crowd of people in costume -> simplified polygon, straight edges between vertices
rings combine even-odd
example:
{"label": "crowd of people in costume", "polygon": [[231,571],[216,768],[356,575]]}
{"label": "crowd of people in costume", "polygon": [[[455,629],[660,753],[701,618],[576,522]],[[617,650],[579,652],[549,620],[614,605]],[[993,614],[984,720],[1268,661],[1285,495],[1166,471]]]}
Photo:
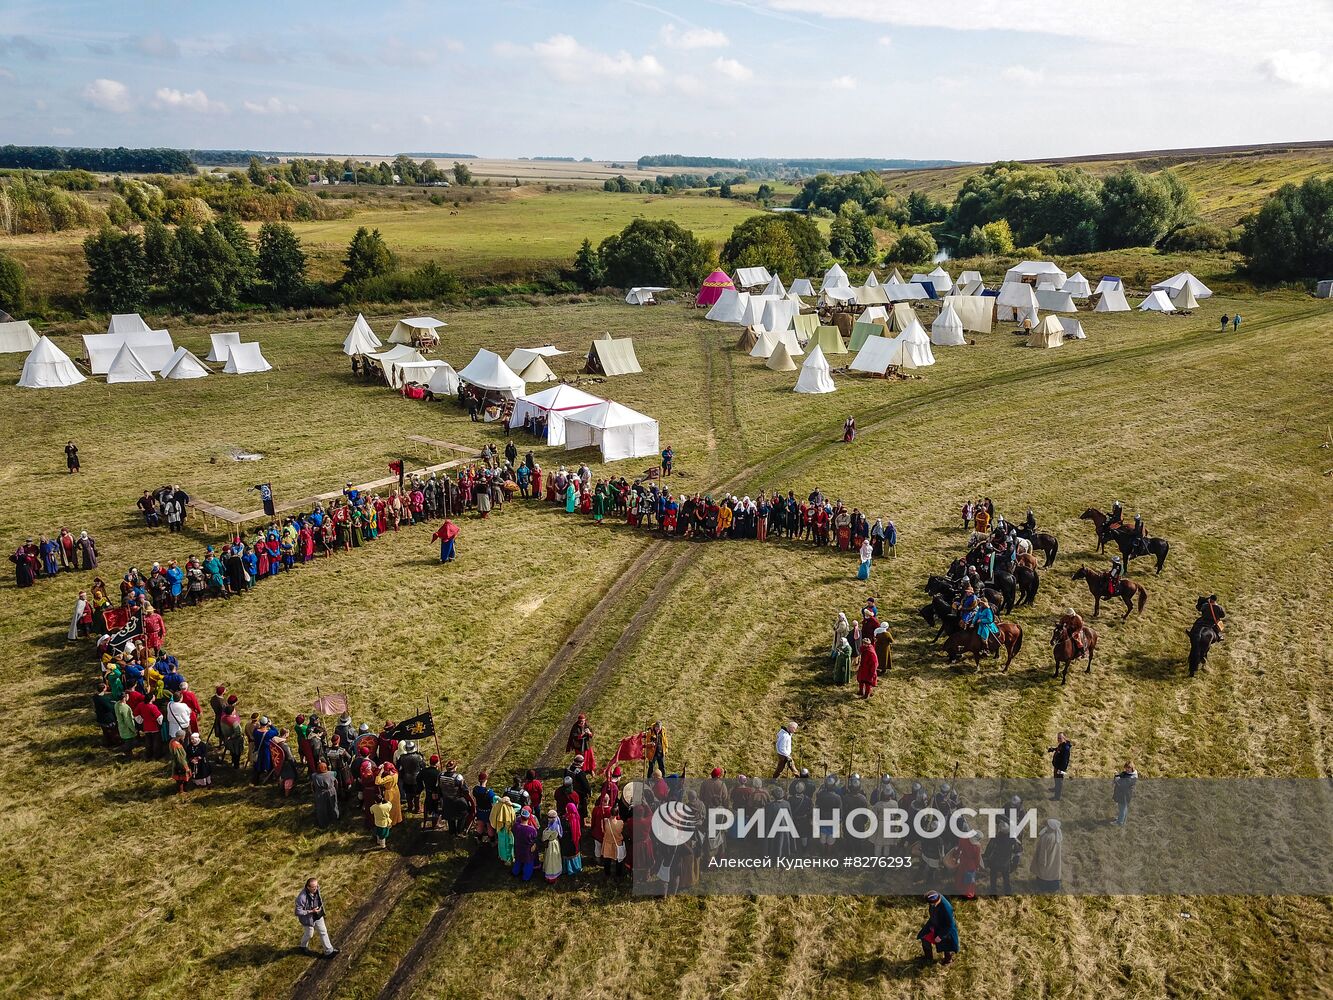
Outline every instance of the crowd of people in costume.
{"label": "crowd of people in costume", "polygon": [[35,542],[30,536],[8,557],[14,565],[16,586],[20,588],[31,587],[37,580],[53,578],[64,572],[85,571],[98,568],[98,554],[96,544],[87,531],[81,531],[77,537],[66,526],[54,535],[41,534]]}

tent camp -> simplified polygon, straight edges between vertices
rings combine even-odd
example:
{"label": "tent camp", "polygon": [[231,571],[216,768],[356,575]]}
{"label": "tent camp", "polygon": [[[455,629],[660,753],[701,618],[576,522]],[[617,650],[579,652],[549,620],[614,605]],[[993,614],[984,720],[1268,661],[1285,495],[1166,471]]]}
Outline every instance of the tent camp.
{"label": "tent camp", "polygon": [[810,353],[802,366],[794,391],[799,393],[820,394],[834,392],[836,388],[831,376],[829,363],[817,345]]}
{"label": "tent camp", "polygon": [[735,291],[734,281],[726,273],[720,270],[715,270],[707,276],[696,294],[696,306],[713,306],[727,290]]}
{"label": "tent camp", "polygon": [[935,286],[934,279],[927,273],[914,273],[910,280],[910,284],[921,289],[925,297],[933,299],[939,297],[942,293],[938,291]]}
{"label": "tent camp", "polygon": [[126,333],[122,332],[88,335],[83,336],[85,351],[93,374],[106,374],[122,346],[128,344],[137,356],[150,371],[157,372],[169,362],[175,351],[170,335],[166,330],[155,331],[145,330]]}
{"label": "tent camp", "polygon": [[515,398],[525,395],[526,387],[522,380],[508,368],[497,354],[485,349],[480,349],[466,367],[458,373],[460,381],[486,392],[494,392],[506,397]]}
{"label": "tent camp", "polygon": [[768,359],[779,345],[784,346],[789,354],[793,356],[799,356],[804,353],[796,340],[794,331],[790,329],[782,331],[775,331],[759,328],[754,331],[757,335],[755,342],[748,355],[755,358]]}
{"label": "tent camp", "polygon": [[85,377],[80,373],[70,358],[47,337],[42,335],[24,363],[18,386],[28,388],[66,387],[85,381]]}
{"label": "tent camp", "polygon": [[625,303],[633,305],[651,305],[656,304],[655,294],[669,290],[665,287],[657,286],[636,286],[628,291],[625,298]]}
{"label": "tent camp", "polygon": [[839,304],[848,304],[855,303],[857,298],[857,289],[851,286],[833,286],[820,291],[820,305]]}
{"label": "tent camp", "polygon": [[591,374],[600,374],[612,376],[642,373],[631,338],[621,339],[599,339],[594,341],[588,353],[585,371]]}
{"label": "tent camp", "polygon": [[1064,339],[1071,340],[1075,339],[1080,340],[1087,339],[1080,320],[1076,317],[1060,317],[1060,321],[1064,330]]}
{"label": "tent camp", "polygon": [[836,326],[819,326],[805,346],[812,355],[817,348],[825,356],[832,354],[837,355],[848,353],[848,349],[843,340],[840,332]]}
{"label": "tent camp", "polygon": [[723,291],[704,317],[709,320],[732,323],[738,323],[742,321],[750,296],[748,292],[739,292],[732,288],[728,288]]}
{"label": "tent camp", "polygon": [[39,341],[39,337],[27,320],[0,323],[0,353],[27,353],[34,349]]}
{"label": "tent camp", "polygon": [[128,343],[123,343],[107,370],[106,379],[108,384],[115,384],[133,382],[155,382],[155,377],[145,364],[135,353]]}
{"label": "tent camp", "polygon": [[1080,272],[1076,272],[1066,278],[1061,290],[1068,293],[1075,299],[1080,299],[1089,297],[1091,293],[1091,288],[1087,279]]}
{"label": "tent camp", "polygon": [[953,285],[953,281],[949,273],[939,265],[926,275],[931,280],[938,295],[942,296],[948,292]]}
{"label": "tent camp", "polygon": [[850,282],[844,269],[838,263],[834,263],[824,274],[821,285],[821,290],[826,290],[832,288],[846,287],[850,286]]}
{"label": "tent camp", "polygon": [[1150,291],[1166,291],[1173,300],[1175,293],[1182,288],[1189,287],[1195,298],[1201,300],[1209,297],[1213,294],[1207,286],[1188,271],[1184,271],[1151,286]]}
{"label": "tent camp", "polygon": [[596,446],[600,448],[604,462],[659,455],[659,427],[657,421],[620,404],[608,400],[569,414],[565,419],[566,449],[573,449]]}
{"label": "tent camp", "polygon": [[410,383],[422,386],[428,385],[436,369],[440,367],[448,367],[447,361],[423,359],[419,361],[407,361],[394,363],[389,370],[390,383],[393,388],[398,389]]}
{"label": "tent camp", "polygon": [[230,350],[223,371],[229,374],[242,374],[259,373],[271,370],[272,366],[263,356],[258,342],[248,342],[233,346]]}
{"label": "tent camp", "polygon": [[1101,295],[1092,311],[1096,312],[1119,312],[1130,311],[1130,307],[1124,295],[1123,287],[1118,280],[1111,284],[1106,284],[1105,280],[1097,287],[1102,288],[1105,284],[1105,289],[1097,294]]}
{"label": "tent camp", "polygon": [[889,276],[883,280],[882,284],[905,284],[907,283],[899,270],[895,267]]}
{"label": "tent camp", "polygon": [[1034,326],[1038,319],[1038,308],[1035,290],[1031,285],[1020,283],[1008,282],[1001,287],[996,302],[996,318],[1001,321],[1014,321],[1031,320]]}
{"label": "tent camp", "polygon": [[1151,291],[1139,305],[1139,311],[1153,311],[1165,313],[1170,313],[1176,311],[1173,304],[1165,291]]}
{"label": "tent camp", "polygon": [[757,294],[750,294],[745,304],[740,321],[743,325],[760,327],[765,307],[773,299]]}
{"label": "tent camp", "polygon": [[976,270],[966,270],[961,272],[957,280],[957,284],[979,283],[983,280],[980,272]]}
{"label": "tent camp", "polygon": [[859,321],[866,322],[871,322],[877,320],[881,320],[887,324],[889,315],[888,311],[885,305],[875,305],[867,308],[857,317]]}
{"label": "tent camp", "polygon": [[783,372],[796,370],[797,366],[791,354],[787,349],[785,345],[779,342],[766,361],[766,367],[771,370]]}
{"label": "tent camp", "polygon": [[764,288],[771,280],[772,276],[765,267],[738,268],[734,286],[739,289]]}
{"label": "tent camp", "polygon": [[526,383],[542,383],[559,381],[558,377],[549,366],[545,358],[540,356],[532,356],[526,365],[520,369],[514,367],[510,362],[506,360],[506,366],[513,370]]}
{"label": "tent camp", "polygon": [[403,383],[398,371],[398,366],[406,364],[419,364],[427,360],[411,345],[399,344],[384,352],[368,355],[369,359],[375,361],[381,368],[388,384],[396,389]]}
{"label": "tent camp", "polygon": [[891,364],[903,369],[914,369],[929,366],[935,363],[930,346],[930,340],[922,326],[914,319],[911,325],[893,338],[891,342],[894,347]]}
{"label": "tent camp", "polygon": [[[358,313],[354,323],[343,343],[342,352],[350,356],[371,353],[380,349],[382,344],[369,325],[362,314]],[[210,353],[210,360],[221,360]],[[236,342],[239,343],[239,334],[235,334]],[[214,353],[217,349],[215,343]]]}
{"label": "tent camp", "polygon": [[150,328],[138,313],[129,314],[113,314],[110,318],[107,330],[107,334],[118,334],[122,335],[149,332]]}
{"label": "tent camp", "polygon": [[1043,311],[1054,312],[1076,312],[1077,308],[1071,295],[1067,291],[1043,288],[1038,288],[1035,293],[1038,308]]}
{"label": "tent camp", "polygon": [[815,290],[809,278],[798,278],[793,281],[790,291],[791,294],[812,296],[815,295]]}
{"label": "tent camp", "polygon": [[436,346],[439,341],[438,329],[447,326],[444,322],[432,317],[409,317],[398,321],[389,337],[389,344],[412,344],[418,346]]}
{"label": "tent camp", "polygon": [[862,286],[850,286],[855,295],[855,301],[862,306],[887,305],[890,301],[885,288],[879,285],[872,286],[866,285]]}
{"label": "tent camp", "polygon": [[964,334],[964,328],[961,320],[951,304],[951,300],[946,298],[945,303],[939,315],[932,324],[930,340],[935,346],[963,346],[967,343]]}
{"label": "tent camp", "polygon": [[183,346],[177,348],[170,361],[161,371],[161,376],[166,379],[185,380],[206,377],[210,374],[209,370],[203,365],[195,355]]}
{"label": "tent camp", "polygon": [[886,325],[878,322],[870,322],[858,321],[853,325],[849,345],[849,350],[859,352],[869,338],[878,337],[888,337],[888,331]]}
{"label": "tent camp", "polygon": [[427,390],[436,396],[454,396],[458,394],[460,384],[458,375],[452,367],[446,363],[442,363],[433,370],[427,383]]}
{"label": "tent camp", "polygon": [[1067,275],[1051,261],[1023,261],[1006,271],[1004,283],[1022,283],[1025,278],[1034,279],[1037,284],[1048,282],[1056,289],[1062,288]]}
{"label": "tent camp", "polygon": [[787,291],[782,282],[779,275],[774,274],[763,290],[764,295],[774,296],[780,298],[785,298],[787,295]]}
{"label": "tent camp", "polygon": [[984,290],[984,283],[979,280],[967,280],[959,279],[953,287],[950,293],[951,295],[964,296],[980,295]]}
{"label": "tent camp", "polygon": [[1173,293],[1168,293],[1175,308],[1180,311],[1188,311],[1197,308],[1199,304],[1194,292],[1189,284],[1184,284]]}
{"label": "tent camp", "polygon": [[866,278],[864,284],[867,287],[879,287],[880,283],[873,269],[871,269]]}
{"label": "tent camp", "polygon": [[[505,361],[506,366],[516,373],[520,374],[536,360],[542,360],[546,366],[546,370],[550,372],[549,365],[546,359],[568,353],[549,346],[540,348],[518,348],[512,351]],[[552,372],[550,380],[557,380]],[[525,381],[539,381],[539,379],[525,379]]]}
{"label": "tent camp", "polygon": [[996,297],[981,295],[973,296],[949,296],[946,301],[958,316],[965,331],[981,333],[991,333]]}
{"label": "tent camp", "polygon": [[546,443],[553,446],[566,444],[565,421],[567,416],[606,401],[569,385],[558,385],[517,401],[508,425],[511,429],[522,428],[526,419],[543,416],[547,421]]}
{"label": "tent camp", "polygon": [[1064,335],[1064,327],[1059,316],[1053,315],[1048,315],[1032,328],[1027,339],[1027,346],[1039,348],[1054,348],[1062,346]]}
{"label": "tent camp", "polygon": [[225,362],[232,346],[240,345],[240,332],[226,332],[224,333],[210,334],[211,348],[205,360],[211,362],[220,363]]}
{"label": "tent camp", "polygon": [[1124,289],[1122,279],[1116,276],[1103,275],[1093,292],[1094,295],[1102,295],[1112,287]]}
{"label": "tent camp", "polygon": [[[880,286],[888,302],[893,302],[928,299],[931,297],[924,284],[917,282],[910,283],[887,281]],[[933,289],[933,282],[930,287]]]}
{"label": "tent camp", "polygon": [[757,326],[764,329],[780,332],[791,328],[794,317],[799,309],[796,304],[786,298],[769,300],[765,303],[761,317]]}

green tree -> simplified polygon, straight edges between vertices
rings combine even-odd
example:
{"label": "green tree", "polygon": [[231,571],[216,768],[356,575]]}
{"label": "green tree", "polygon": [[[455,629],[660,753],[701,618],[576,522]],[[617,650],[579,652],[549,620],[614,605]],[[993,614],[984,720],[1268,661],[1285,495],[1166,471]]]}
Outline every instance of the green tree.
{"label": "green tree", "polygon": [[581,287],[589,291],[601,287],[605,284],[605,272],[598,254],[588,238],[584,238],[574,260],[574,272]]}
{"label": "green tree", "polygon": [[455,162],[452,167],[455,183],[461,186],[468,186],[474,184],[472,173],[469,166],[465,163],[461,162]]}
{"label": "green tree", "polygon": [[363,226],[358,229],[349,244],[344,260],[345,273],[342,280],[344,284],[353,285],[364,280],[386,274],[393,269],[394,260],[378,229],[372,231]]}
{"label": "green tree", "polygon": [[907,198],[905,207],[909,223],[914,226],[942,221],[946,215],[947,209],[944,204],[933,199],[926,193],[918,191],[912,191]]}
{"label": "green tree", "polygon": [[1230,232],[1220,226],[1198,220],[1193,220],[1177,226],[1163,238],[1159,245],[1161,249],[1173,252],[1210,251],[1224,251],[1231,242]]}
{"label": "green tree", "polygon": [[1265,281],[1304,278],[1326,278],[1333,274],[1333,177],[1312,177],[1299,185],[1287,184],[1269,196],[1257,212],[1243,220],[1240,247],[1251,273]]}
{"label": "green tree", "polygon": [[291,227],[285,224],[269,222],[260,227],[258,240],[257,263],[259,277],[269,284],[277,301],[286,304],[295,304],[305,297],[307,286],[307,260],[299,239]]}
{"label": "green tree", "polygon": [[832,224],[830,231],[829,249],[832,256],[842,261],[860,265],[870,263],[875,257],[877,248],[873,229],[864,212],[854,203],[847,203]]}
{"label": "green tree", "polygon": [[898,238],[885,256],[885,262],[890,263],[916,264],[929,262],[938,251],[936,241],[928,231],[919,228],[905,230]]}
{"label": "green tree", "polygon": [[721,250],[721,260],[728,269],[753,266],[764,266],[790,280],[796,277],[813,275],[820,271],[827,255],[827,241],[816,222],[798,213],[765,213],[751,216],[735,227]]}
{"label": "green tree", "polygon": [[0,250],[0,311],[7,312],[13,316],[20,317],[27,311],[27,291],[26,274],[17,261]]}
{"label": "green tree", "polygon": [[1100,228],[1101,247],[1107,249],[1155,245],[1169,230],[1194,211],[1193,199],[1186,187],[1169,170],[1157,175],[1148,175],[1129,166],[1105,178],[1102,186]]}
{"label": "green tree", "polygon": [[145,225],[143,231],[143,244],[146,273],[146,279],[150,285],[165,286],[171,284],[175,273],[176,257],[175,238],[171,230],[157,220],[149,220]]}
{"label": "green tree", "polygon": [[773,188],[767,183],[761,183],[758,187],[756,196],[759,201],[766,202],[772,198],[773,194]]}
{"label": "green tree", "polygon": [[725,180],[719,187],[719,196],[722,198],[729,199],[733,197],[733,191],[731,183]]}
{"label": "green tree", "polygon": [[268,175],[266,170],[258,157],[250,156],[247,172],[248,179],[251,183],[257,186],[262,186],[266,184]]}
{"label": "green tree", "polygon": [[711,247],[697,239],[692,232],[669,220],[635,219],[619,233],[605,239],[598,248],[598,255],[605,270],[606,281],[612,285],[628,287],[636,285],[649,284],[671,287],[691,287],[697,285],[712,269],[714,259]]}
{"label": "green tree", "polygon": [[116,313],[133,312],[142,309],[147,298],[148,286],[143,245],[137,234],[107,228],[86,237],[83,246],[85,258],[88,267],[87,290],[89,299],[96,308]]}
{"label": "green tree", "polygon": [[791,203],[792,207],[800,210],[821,208],[837,213],[848,200],[857,203],[870,215],[880,215],[890,208],[892,200],[885,187],[882,176],[874,171],[867,170],[859,173],[835,176],[828,173],[821,173],[806,181]]}
{"label": "green tree", "polygon": [[239,276],[242,286],[247,289],[257,279],[257,259],[254,247],[248,233],[233,214],[225,214],[215,222],[215,228],[231,247],[235,253]]}
{"label": "green tree", "polygon": [[185,224],[179,227],[176,234],[177,276],[173,286],[176,299],[187,308],[202,312],[214,312],[236,309],[252,286],[254,275],[254,265],[244,259],[224,231],[224,220],[217,223],[210,222],[197,229],[193,225]]}

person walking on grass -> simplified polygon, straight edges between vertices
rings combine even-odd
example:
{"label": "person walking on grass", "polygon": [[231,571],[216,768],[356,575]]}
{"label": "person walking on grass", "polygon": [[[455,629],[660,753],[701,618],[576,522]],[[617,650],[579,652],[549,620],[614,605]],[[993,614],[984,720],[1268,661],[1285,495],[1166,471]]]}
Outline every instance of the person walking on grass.
{"label": "person walking on grass", "polygon": [[1242,321],[1241,315],[1237,311],[1232,317],[1232,331],[1237,333]]}
{"label": "person walking on grass", "polygon": [[370,811],[376,845],[378,849],[387,849],[387,843],[393,823],[392,814],[392,805],[384,796],[384,792],[379,791],[379,800],[370,806]]}
{"label": "person walking on grass", "polygon": [[1057,745],[1046,750],[1052,755],[1052,761],[1054,784],[1052,799],[1056,801],[1061,800],[1064,779],[1070,766],[1073,745],[1064,732],[1058,732],[1057,737]]}
{"label": "person walking on grass", "polygon": [[1117,805],[1117,817],[1114,823],[1118,826],[1125,826],[1138,777],[1136,770],[1130,761],[1126,761],[1122,769],[1113,780],[1113,798]]}
{"label": "person walking on grass", "polygon": [[785,771],[790,770],[793,775],[797,773],[792,757],[793,743],[792,745],[793,733],[800,727],[793,721],[782,725],[777,734],[775,745],[777,764],[771,780],[776,781]]}
{"label": "person walking on grass", "polygon": [[323,950],[323,955],[330,958],[338,954],[339,950],[332,945],[326,924],[326,913],[320,892],[319,880],[315,878],[309,878],[296,898],[294,912],[303,929],[300,947],[310,952],[309,945],[313,937],[318,934]]}
{"label": "person walking on grass", "polygon": [[80,472],[79,450],[76,444],[70,439],[64,449],[66,458],[68,473],[72,474]]}
{"label": "person walking on grass", "polygon": [[1228,325],[1230,321],[1230,317],[1224,313],[1221,318],[1220,323],[1221,332],[1225,333]]}

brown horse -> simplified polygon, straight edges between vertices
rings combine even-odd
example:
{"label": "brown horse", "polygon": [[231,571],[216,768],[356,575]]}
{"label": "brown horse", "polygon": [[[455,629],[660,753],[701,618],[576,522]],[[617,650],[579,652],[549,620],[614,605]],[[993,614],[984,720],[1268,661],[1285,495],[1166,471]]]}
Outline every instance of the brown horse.
{"label": "brown horse", "polygon": [[[1085,580],[1094,599],[1094,608],[1093,617],[1098,617],[1100,602],[1104,597],[1109,597],[1108,588],[1109,572],[1102,572],[1082,566],[1073,574],[1072,580]],[[1140,615],[1148,599],[1148,594],[1145,588],[1122,576],[1117,583],[1116,594],[1124,603],[1126,610],[1122,620],[1126,620],[1134,609],[1134,601],[1137,594],[1138,606],[1137,611]]]}
{"label": "brown horse", "polygon": [[1016,565],[1029,569],[1035,572],[1041,568],[1039,561],[1033,553],[1029,552],[1023,552],[1016,557]]}
{"label": "brown horse", "polygon": [[1103,552],[1107,539],[1104,533],[1109,517],[1096,507],[1088,507],[1080,516],[1080,520],[1088,520],[1092,522],[1097,536],[1097,547],[1095,551],[1099,553]]}
{"label": "brown horse", "polygon": [[1067,681],[1069,663],[1086,655],[1088,662],[1084,673],[1090,673],[1099,635],[1095,629],[1085,625],[1079,631],[1082,648],[1081,652],[1076,648],[1073,639],[1068,635],[1063,618],[1057,627],[1052,645],[1055,668],[1053,676],[1061,676],[1063,666],[1062,687]]}
{"label": "brown horse", "polygon": [[1010,665],[1021,650],[1023,641],[1023,630],[1019,624],[1002,622],[997,625],[999,633],[997,645],[993,654],[988,647],[988,643],[982,641],[973,630],[969,629],[956,632],[947,639],[944,645],[944,650],[950,663],[954,662],[962,656],[969,654],[974,657],[974,665],[979,670],[982,654],[988,654],[998,657],[998,652],[1001,647],[1006,651],[1007,657],[1002,667],[1002,672],[1007,672]]}

